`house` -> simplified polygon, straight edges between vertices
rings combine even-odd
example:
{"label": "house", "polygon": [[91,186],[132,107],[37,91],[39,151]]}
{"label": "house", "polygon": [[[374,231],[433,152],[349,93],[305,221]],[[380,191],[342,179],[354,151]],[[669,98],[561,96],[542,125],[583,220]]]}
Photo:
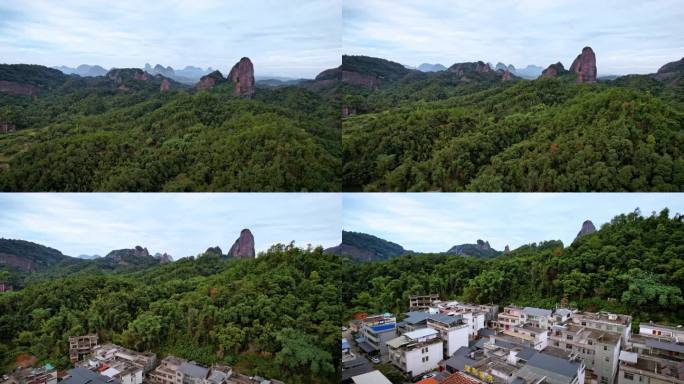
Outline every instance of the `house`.
{"label": "house", "polygon": [[544,328],[540,328],[527,323],[520,325],[515,325],[504,329],[502,333],[517,339],[518,342],[530,346],[539,351],[544,350],[548,345],[548,331]]}
{"label": "house", "polygon": [[148,376],[148,380],[152,383],[159,384],[176,384],[176,375],[177,371],[180,366],[186,360],[173,356],[166,356],[154,370],[150,372]]}
{"label": "house", "polygon": [[208,375],[209,371],[207,368],[200,366],[193,362],[182,362],[178,368],[176,372],[176,384],[203,384]]}
{"label": "house", "polygon": [[120,380],[109,377],[82,367],[78,367],[68,371],[68,376],[59,383],[61,384],[122,384]]}
{"label": "house", "polygon": [[603,312],[598,313],[584,312],[576,312],[571,315],[571,322],[577,325],[591,329],[619,334],[623,345],[629,343],[631,332],[631,316],[619,314],[615,314]]}
{"label": "house", "polygon": [[364,357],[358,356],[356,358],[342,362],[341,384],[350,384],[353,382],[352,378],[365,373],[375,370],[369,360]]}
{"label": "house", "polygon": [[439,336],[439,332],[430,328],[425,328],[413,331],[388,341],[387,344],[390,361],[397,367],[404,372],[413,377],[435,369],[443,357],[443,342]]}
{"label": "house", "polygon": [[463,318],[459,316],[453,316],[443,315],[434,315],[427,319],[427,327],[433,329],[438,332],[439,336],[443,342],[443,353],[444,357],[448,358],[458,349],[462,347],[467,347],[469,342],[469,326],[463,322]]}
{"label": "house", "polygon": [[521,378],[527,382],[538,382],[541,378],[545,384],[584,384],[585,376],[585,367],[583,361],[572,361],[548,354],[544,353],[537,353],[529,359],[529,360],[517,373],[517,377]]}
{"label": "house", "polygon": [[72,363],[79,361],[82,357],[91,353],[94,348],[98,346],[98,334],[88,334],[90,335],[77,336],[73,336],[69,337],[69,349],[70,359]]}
{"label": "house", "polygon": [[392,384],[381,372],[377,370],[373,370],[373,371],[352,377],[352,382],[355,384]]}
{"label": "house", "polygon": [[360,336],[357,340],[359,346],[364,352],[369,353],[379,352],[380,355],[387,355],[387,349],[386,342],[396,337],[396,318],[388,313],[373,316],[369,316],[362,320],[360,332]]}
{"label": "house", "polygon": [[662,384],[666,383],[679,384],[684,384],[684,363],[679,359],[667,359],[660,357],[628,351],[622,351],[619,356],[620,362],[617,380],[617,384]]}
{"label": "house", "polygon": [[14,132],[16,131],[16,127],[15,124],[10,123],[6,122],[0,122],[0,133],[9,133]]}
{"label": "house", "polygon": [[0,384],[56,384],[58,380],[58,374],[54,366],[47,364],[40,367],[28,367],[16,370],[9,375],[0,378]]}
{"label": "house", "polygon": [[650,337],[658,338],[669,339],[674,342],[679,343],[684,342],[684,330],[681,326],[675,327],[656,324],[651,322],[649,323],[641,323],[639,326],[639,335]]}
{"label": "house", "polygon": [[522,310],[522,318],[523,322],[531,324],[535,327],[543,329],[548,330],[552,321],[552,311],[547,309],[538,308],[532,307],[524,307]]}
{"label": "house", "polygon": [[411,311],[422,311],[426,310],[431,306],[434,301],[439,300],[439,294],[429,294],[427,295],[411,295],[409,298],[409,307]]}
{"label": "house", "polygon": [[114,344],[107,344],[93,348],[92,354],[82,361],[75,363],[76,367],[83,368],[93,371],[117,380],[122,384],[142,384],[146,374],[153,369],[156,363],[156,355],[153,353],[142,353],[130,350]]}
{"label": "house", "polygon": [[586,375],[587,380],[603,384],[613,384],[617,371],[619,354],[622,344],[622,332],[615,327],[612,331],[590,328],[584,325],[578,325],[571,321],[565,325],[554,325],[551,330],[549,345],[554,348],[564,351],[571,355],[582,358],[588,371]]}
{"label": "house", "polygon": [[502,331],[510,329],[514,326],[521,325],[524,323],[522,308],[521,308],[512,305],[504,307],[504,311],[497,314],[497,326],[498,330]]}

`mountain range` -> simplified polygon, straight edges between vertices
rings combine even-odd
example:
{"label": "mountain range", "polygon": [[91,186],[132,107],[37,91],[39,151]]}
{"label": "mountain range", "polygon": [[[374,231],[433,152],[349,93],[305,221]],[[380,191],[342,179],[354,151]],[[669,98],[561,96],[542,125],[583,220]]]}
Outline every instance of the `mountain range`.
{"label": "mountain range", "polygon": [[[326,249],[325,252],[347,257],[356,261],[382,261],[406,254],[421,254],[421,252],[416,252],[407,250],[402,246],[393,242],[365,233],[346,231],[342,231],[342,242],[337,246]],[[508,255],[511,251],[507,244],[502,252],[492,248],[487,240],[478,239],[475,243],[456,244],[447,250],[442,252],[430,252],[433,253],[442,253],[457,256],[471,257],[479,259],[490,259]],[[581,237],[590,235],[596,232],[596,228],[590,220],[584,221],[580,230],[575,239],[575,241]],[[543,242],[539,244],[550,244],[555,245],[559,243],[562,245],[561,241],[552,240],[554,241]],[[530,245],[523,245],[517,249],[525,249]]]}

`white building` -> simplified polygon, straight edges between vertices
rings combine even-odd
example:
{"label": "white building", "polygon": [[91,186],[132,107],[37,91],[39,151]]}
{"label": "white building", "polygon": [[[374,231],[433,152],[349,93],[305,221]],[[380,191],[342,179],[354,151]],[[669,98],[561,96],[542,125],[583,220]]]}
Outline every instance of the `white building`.
{"label": "white building", "polygon": [[675,343],[679,343],[684,342],[684,328],[680,327],[675,327],[667,326],[651,323],[641,323],[639,326],[639,334],[647,337],[664,338],[669,339]]}
{"label": "white building", "polygon": [[415,377],[438,368],[438,363],[443,359],[443,343],[439,336],[439,332],[431,328],[425,328],[413,331],[391,340],[387,342],[390,360],[392,363],[404,372],[413,377]]}
{"label": "white building", "polygon": [[457,350],[462,347],[467,347],[469,342],[469,326],[463,322],[461,317],[442,315],[436,315],[427,319],[427,327],[435,330],[439,333],[439,337],[443,340],[444,358],[448,358]]}
{"label": "white building", "polygon": [[523,325],[516,325],[503,330],[503,334],[513,337],[519,340],[520,343],[530,346],[539,351],[544,350],[548,345],[548,331],[545,329],[536,327],[529,324],[525,324]]}

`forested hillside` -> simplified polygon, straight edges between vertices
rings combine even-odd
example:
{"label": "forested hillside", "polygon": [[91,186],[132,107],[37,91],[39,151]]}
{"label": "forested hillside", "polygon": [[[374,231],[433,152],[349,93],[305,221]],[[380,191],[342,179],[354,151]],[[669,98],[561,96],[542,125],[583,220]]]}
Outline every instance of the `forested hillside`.
{"label": "forested hillside", "polygon": [[340,300],[340,260],[337,256],[324,254],[322,249],[300,249],[293,246],[276,245],[256,259],[246,260],[227,259],[211,253],[134,273],[102,276],[79,275],[35,284],[18,291],[0,294],[0,364],[5,372],[18,354],[27,353],[37,356],[41,362],[50,362],[62,368],[69,366],[67,337],[97,331],[101,341],[111,341],[138,350],[151,350],[161,355],[172,354],[207,365],[220,361],[235,366],[240,372],[277,378],[289,383],[336,383],[340,372],[339,333],[343,309]]}
{"label": "forested hillside", "polygon": [[342,101],[352,112],[343,122],[343,185],[346,190],[389,191],[677,191],[684,189],[684,89],[681,83],[682,65],[665,65],[658,74],[621,77],[611,81],[588,84],[576,84],[575,75],[565,73],[530,81],[511,77],[507,82],[501,71],[479,70],[476,63],[463,63],[452,66],[449,71],[434,73],[411,72],[398,79],[381,81],[379,90],[349,83]]}
{"label": "forested hillside", "polygon": [[10,123],[16,127],[16,133],[0,133],[0,191],[324,191],[339,190],[341,181],[341,160],[339,106],[324,96],[300,87],[284,87],[276,89],[258,89],[252,98],[233,96],[233,83],[207,84],[207,89],[191,88],[159,75],[152,76],[135,69],[123,69],[93,78],[63,75],[58,71],[36,66],[4,66],[0,67],[0,83],[7,84],[0,92],[0,123]]}
{"label": "forested hillside", "polygon": [[645,217],[638,211],[617,216],[595,233],[581,237],[565,248],[560,241],[552,241],[520,247],[506,255],[491,260],[457,257],[446,254],[406,255],[375,263],[356,263],[349,260],[344,261],[342,298],[350,316],[358,310],[371,313],[389,311],[400,312],[408,309],[408,296],[412,294],[438,293],[441,297],[479,303],[516,304],[552,308],[565,298],[573,306],[592,311],[605,310],[634,315],[637,321],[657,321],[681,324],[684,320],[684,217],[678,214],[670,219],[668,209]]}

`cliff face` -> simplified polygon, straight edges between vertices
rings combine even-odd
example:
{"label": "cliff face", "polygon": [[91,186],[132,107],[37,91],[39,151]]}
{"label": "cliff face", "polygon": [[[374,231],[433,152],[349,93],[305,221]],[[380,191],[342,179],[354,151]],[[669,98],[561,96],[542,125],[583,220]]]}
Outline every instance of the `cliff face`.
{"label": "cliff face", "polygon": [[33,96],[38,94],[39,90],[38,88],[32,85],[19,83],[10,81],[0,81],[0,93],[12,95],[25,96]]}
{"label": "cliff face", "polygon": [[234,65],[229,74],[228,79],[235,84],[234,94],[238,96],[253,97],[255,85],[254,72],[254,68],[250,59],[244,56],[239,62]]}
{"label": "cliff face", "polygon": [[245,258],[254,258],[255,254],[254,237],[249,229],[243,229],[240,234],[239,238],[235,241],[228,254],[229,256],[240,259]]}
{"label": "cliff face", "polygon": [[588,220],[587,220],[583,222],[581,229],[578,233],[576,237],[576,239],[580,238],[580,237],[588,235],[593,233],[597,231],[592,221]]}
{"label": "cliff face", "polygon": [[578,83],[595,83],[597,80],[597,76],[596,57],[594,52],[591,47],[585,47],[573,62],[569,71],[576,73]]}
{"label": "cliff face", "polygon": [[220,71],[217,70],[212,72],[207,75],[201,77],[199,82],[197,83],[196,88],[200,90],[208,90],[212,88],[216,85],[221,83],[225,81]]}
{"label": "cliff face", "polygon": [[567,73],[567,70],[566,70],[561,62],[559,62],[555,64],[552,64],[543,71],[542,72],[541,76],[544,77],[554,77]]}

